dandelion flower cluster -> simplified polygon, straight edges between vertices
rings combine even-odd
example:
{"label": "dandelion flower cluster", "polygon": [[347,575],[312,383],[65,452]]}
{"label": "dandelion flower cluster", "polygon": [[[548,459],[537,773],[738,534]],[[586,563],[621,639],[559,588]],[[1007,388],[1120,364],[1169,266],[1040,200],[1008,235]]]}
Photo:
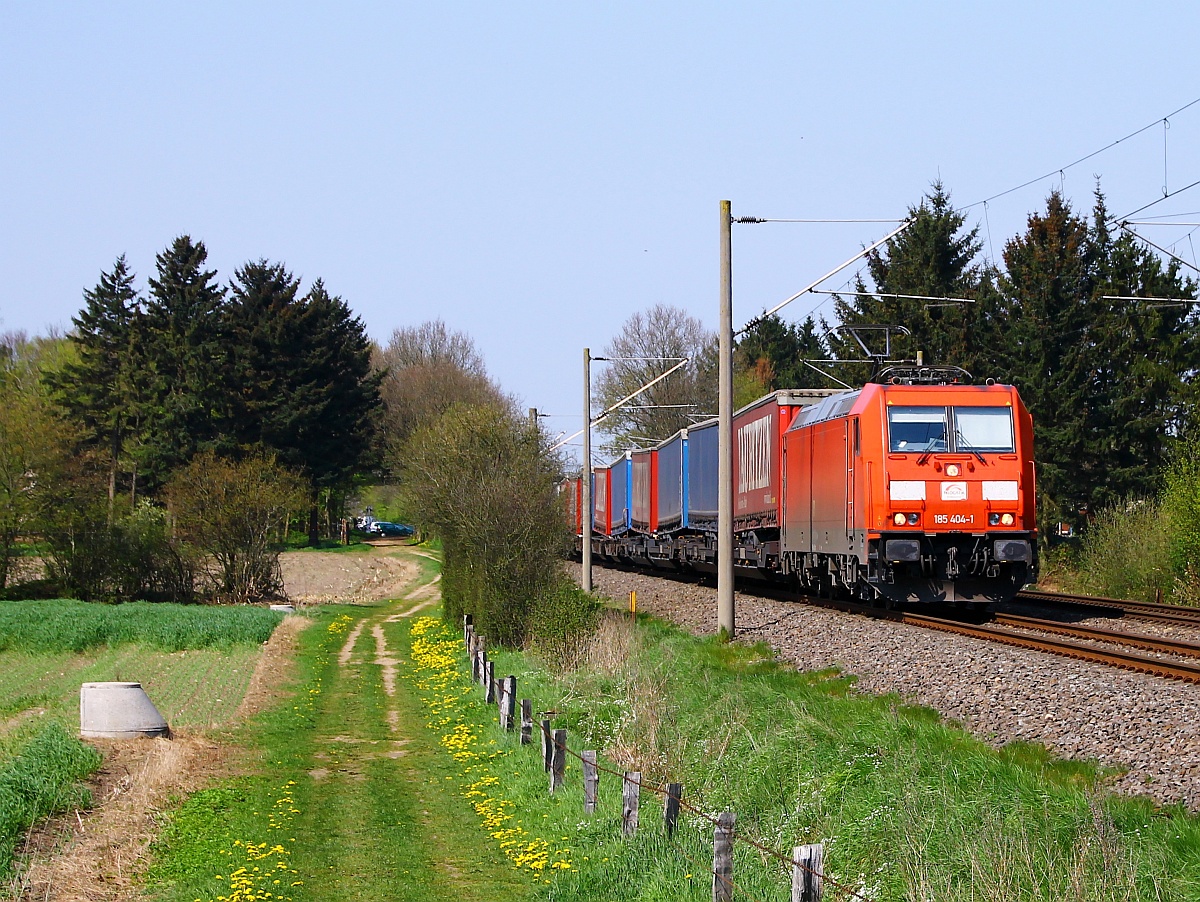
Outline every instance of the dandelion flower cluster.
{"label": "dandelion flower cluster", "polygon": [[543,874],[547,870],[569,870],[572,866],[568,848],[556,849],[546,840],[532,834],[522,826],[514,813],[515,803],[499,795],[501,779],[492,769],[492,763],[508,754],[507,750],[497,750],[493,739],[481,749],[478,728],[466,717],[466,710],[479,704],[466,699],[474,688],[462,666],[461,642],[442,621],[432,617],[420,617],[410,627],[413,681],[420,694],[427,713],[426,727],[439,732],[439,742],[462,767],[463,795],[478,814],[483,825],[515,867]]}
{"label": "dandelion flower cluster", "polygon": [[[220,855],[229,857],[230,869],[228,875],[218,874],[214,878],[226,882],[228,893],[214,897],[216,902],[290,902],[289,890],[303,884],[298,878],[298,871],[291,867],[291,854],[282,843],[269,840],[257,843],[235,839],[231,849],[220,849]],[[289,780],[281,788],[269,814],[269,830],[279,832],[287,829],[298,810],[295,806],[294,795],[295,781]]]}

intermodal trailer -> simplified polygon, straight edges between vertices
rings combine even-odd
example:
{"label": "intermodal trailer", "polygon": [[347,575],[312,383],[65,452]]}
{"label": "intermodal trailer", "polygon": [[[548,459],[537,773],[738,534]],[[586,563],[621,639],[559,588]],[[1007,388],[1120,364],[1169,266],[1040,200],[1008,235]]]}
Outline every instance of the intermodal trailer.
{"label": "intermodal trailer", "polygon": [[630,521],[629,499],[631,476],[630,457],[629,452],[608,464],[596,467],[593,472],[595,495],[593,501],[594,516],[593,523],[593,533],[604,536],[618,535],[629,529]]}
{"label": "intermodal trailer", "polygon": [[582,535],[582,477],[573,475],[567,477],[560,483],[559,492],[568,521],[576,536]]}
{"label": "intermodal trailer", "polygon": [[686,499],[684,507],[686,514],[686,527],[692,530],[715,533],[717,526],[719,491],[719,446],[718,420],[712,419],[688,428],[686,480]]}
{"label": "intermodal trailer", "polygon": [[657,504],[657,449],[638,449],[631,452],[632,480],[631,527],[634,531],[644,534],[653,534],[658,529]]}
{"label": "intermodal trailer", "polygon": [[832,393],[824,390],[780,390],[758,399],[734,413],[733,423],[734,528],[737,533],[753,530],[773,530],[776,535],[781,521],[782,489],[782,438],[796,413],[802,408],[824,400]]}
{"label": "intermodal trailer", "polygon": [[593,483],[594,489],[592,530],[594,535],[604,537],[612,535],[611,484],[612,475],[610,467],[602,466],[594,469],[593,474]]}
{"label": "intermodal trailer", "polygon": [[688,430],[682,430],[659,444],[656,449],[657,478],[655,482],[657,519],[656,532],[670,532],[680,529],[685,525],[686,468],[688,457]]}

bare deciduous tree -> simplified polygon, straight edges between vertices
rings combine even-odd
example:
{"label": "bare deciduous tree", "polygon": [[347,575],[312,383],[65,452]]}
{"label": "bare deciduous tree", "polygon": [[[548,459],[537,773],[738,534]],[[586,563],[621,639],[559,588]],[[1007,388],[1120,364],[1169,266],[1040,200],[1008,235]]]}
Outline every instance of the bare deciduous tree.
{"label": "bare deciduous tree", "polygon": [[614,454],[628,448],[653,444],[696,421],[717,414],[717,371],[716,336],[682,308],[659,303],[645,313],[636,313],[626,321],[621,331],[604,349],[602,356],[613,358],[596,380],[593,399],[598,412],[613,405],[674,365],[674,360],[636,358],[690,358],[684,367],[610,414],[601,422],[600,427],[609,437],[605,447]]}
{"label": "bare deciduous tree", "polygon": [[387,347],[376,350],[374,362],[377,369],[386,369],[387,373],[380,387],[385,406],[384,431],[390,450],[394,455],[413,433],[434,421],[454,403],[507,406],[510,402],[488,376],[481,356],[470,337],[464,333],[450,331],[442,320],[433,320],[419,326],[394,330]]}

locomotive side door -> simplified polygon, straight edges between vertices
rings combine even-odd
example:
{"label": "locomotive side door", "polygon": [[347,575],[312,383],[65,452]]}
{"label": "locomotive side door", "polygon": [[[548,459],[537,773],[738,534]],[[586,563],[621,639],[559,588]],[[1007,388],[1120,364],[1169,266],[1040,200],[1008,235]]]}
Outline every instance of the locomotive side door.
{"label": "locomotive side door", "polygon": [[846,537],[848,550],[853,551],[855,547],[856,529],[857,520],[855,514],[856,495],[855,488],[855,475],[856,461],[860,452],[861,439],[858,416],[843,420],[845,445],[845,459]]}

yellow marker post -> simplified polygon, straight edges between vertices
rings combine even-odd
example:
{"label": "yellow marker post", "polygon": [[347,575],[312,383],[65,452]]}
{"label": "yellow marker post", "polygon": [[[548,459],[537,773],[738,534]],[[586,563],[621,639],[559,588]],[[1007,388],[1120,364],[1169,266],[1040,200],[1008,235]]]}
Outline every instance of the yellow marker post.
{"label": "yellow marker post", "polygon": [[630,591],[630,608],[631,620],[636,620],[637,597],[636,590]]}

